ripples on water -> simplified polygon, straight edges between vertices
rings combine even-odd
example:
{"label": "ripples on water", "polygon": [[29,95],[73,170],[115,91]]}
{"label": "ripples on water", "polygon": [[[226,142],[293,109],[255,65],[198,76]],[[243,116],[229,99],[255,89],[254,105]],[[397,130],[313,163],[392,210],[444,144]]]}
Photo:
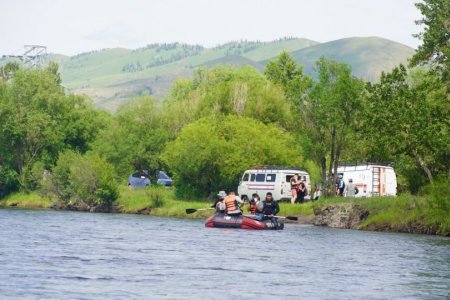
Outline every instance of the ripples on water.
{"label": "ripples on water", "polygon": [[248,299],[267,299],[272,297],[300,299],[450,299],[450,239],[441,237],[339,230],[302,225],[287,225],[284,231],[258,231],[206,229],[201,221],[150,217],[146,216],[15,210],[0,210],[0,298],[89,299],[220,299],[225,298]]}

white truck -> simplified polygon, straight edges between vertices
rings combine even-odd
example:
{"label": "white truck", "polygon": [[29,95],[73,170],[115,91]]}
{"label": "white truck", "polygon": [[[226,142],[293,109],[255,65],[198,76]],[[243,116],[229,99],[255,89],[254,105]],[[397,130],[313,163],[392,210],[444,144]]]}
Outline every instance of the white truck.
{"label": "white truck", "polygon": [[264,199],[267,192],[272,192],[274,200],[278,201],[283,200],[291,200],[290,180],[295,174],[299,174],[299,179],[304,181],[307,189],[308,193],[305,199],[310,199],[311,185],[309,174],[304,169],[297,167],[264,166],[263,166],[261,167],[256,167],[253,169],[245,171],[242,176],[238,188],[238,193],[243,201],[251,198],[253,193],[258,194],[261,199]]}
{"label": "white truck", "polygon": [[393,167],[388,164],[387,165],[367,162],[368,163],[350,163],[338,166],[337,170],[337,174],[343,176],[343,180],[347,186],[351,178],[354,184],[358,189],[358,193],[356,197],[388,196],[396,196],[397,192],[397,184],[396,175]]}

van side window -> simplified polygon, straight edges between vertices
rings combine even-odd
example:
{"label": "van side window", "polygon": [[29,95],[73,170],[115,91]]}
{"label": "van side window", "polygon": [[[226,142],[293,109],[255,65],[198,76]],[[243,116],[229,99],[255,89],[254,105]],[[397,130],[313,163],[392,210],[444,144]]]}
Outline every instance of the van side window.
{"label": "van side window", "polygon": [[267,174],[266,178],[266,182],[275,182],[276,176],[276,174]]}
{"label": "van side window", "polygon": [[246,181],[245,182],[249,180],[249,173],[245,173],[243,177],[242,181]]}
{"label": "van side window", "polygon": [[255,181],[255,178],[256,176],[253,172],[250,176],[250,181],[253,181],[251,182]]}
{"label": "van side window", "polygon": [[264,182],[265,180],[265,175],[267,174],[256,174],[256,181],[259,182]]}
{"label": "van side window", "polygon": [[290,182],[291,178],[295,175],[286,175],[286,182]]}

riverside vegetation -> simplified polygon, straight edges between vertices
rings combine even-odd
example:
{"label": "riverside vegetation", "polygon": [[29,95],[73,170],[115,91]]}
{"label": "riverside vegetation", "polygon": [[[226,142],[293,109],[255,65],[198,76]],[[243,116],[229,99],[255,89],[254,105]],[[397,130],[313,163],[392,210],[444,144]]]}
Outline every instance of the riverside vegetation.
{"label": "riverside vegetation", "polygon": [[[448,0],[428,0],[417,5],[424,16],[425,32],[420,35],[423,42],[410,61],[410,68],[400,65],[388,73],[382,73],[379,83],[369,83],[353,76],[349,65],[321,57],[316,63],[316,80],[303,74],[303,70],[286,51],[268,63],[263,74],[250,66],[238,68],[226,67],[198,68],[191,79],[178,79],[162,104],[148,96],[137,97],[122,105],[115,114],[95,109],[86,97],[65,93],[56,63],[41,69],[23,69],[12,62],[0,68],[0,199],[1,206],[47,207],[55,202],[62,207],[88,207],[95,210],[111,210],[117,206],[124,212],[136,212],[148,208],[152,214],[177,215],[187,206],[198,207],[210,203],[203,200],[188,203],[188,199],[204,199],[220,190],[236,188],[241,172],[256,165],[302,165],[310,174],[313,182],[329,188],[333,185],[326,175],[335,172],[340,160],[393,161],[398,175],[400,197],[356,200],[328,199],[304,206],[282,206],[285,213],[310,215],[323,203],[353,201],[367,208],[370,214],[359,227],[369,229],[403,230],[402,224],[407,224],[415,232],[427,232],[448,235],[449,203],[448,189],[450,172],[449,95],[450,79],[449,56]],[[126,176],[136,169],[167,170],[175,180],[177,188],[169,192],[156,189],[134,191],[124,190]]]}

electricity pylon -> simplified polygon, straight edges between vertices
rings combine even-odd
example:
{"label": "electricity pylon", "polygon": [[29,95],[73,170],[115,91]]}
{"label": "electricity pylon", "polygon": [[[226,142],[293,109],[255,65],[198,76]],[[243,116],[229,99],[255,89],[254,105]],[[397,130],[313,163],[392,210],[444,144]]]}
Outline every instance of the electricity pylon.
{"label": "electricity pylon", "polygon": [[24,66],[25,67],[39,67],[43,66],[45,57],[47,54],[47,48],[46,46],[34,45],[26,45],[24,46],[25,50],[24,54],[20,55],[3,55],[3,58],[19,58]]}

